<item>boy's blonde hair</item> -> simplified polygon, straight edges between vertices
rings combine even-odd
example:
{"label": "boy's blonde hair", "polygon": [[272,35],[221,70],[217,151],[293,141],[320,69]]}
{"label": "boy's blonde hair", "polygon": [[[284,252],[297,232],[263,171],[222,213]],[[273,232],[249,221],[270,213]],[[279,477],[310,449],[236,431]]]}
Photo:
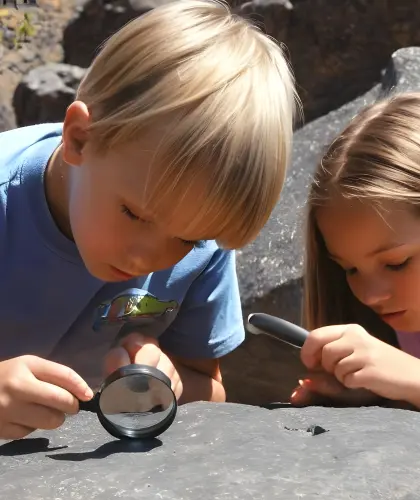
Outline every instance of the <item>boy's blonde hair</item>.
{"label": "boy's blonde hair", "polygon": [[293,124],[300,101],[296,94],[292,72],[279,46],[247,21],[233,15],[224,3],[215,1],[181,0],[157,8],[130,22],[105,43],[80,85],[77,98],[86,104],[91,114],[90,136],[98,151],[105,151],[135,140],[155,123],[163,122],[168,125],[160,143],[158,155],[161,164],[165,164],[165,171],[150,197],[155,205],[168,191],[178,200],[192,180],[201,174],[209,188],[200,211],[195,218],[204,231],[209,230],[224,248],[238,248],[253,240],[266,222],[280,195],[291,153]]}
{"label": "boy's blonde hair", "polygon": [[361,200],[380,210],[383,202],[394,202],[420,213],[420,93],[408,93],[392,96],[362,110],[333,142],[319,164],[310,190],[308,202],[307,234],[304,285],[304,325],[310,329],[330,324],[358,323],[368,329],[372,335],[392,338],[391,330],[370,309],[359,302],[351,292],[346,280],[345,272],[329,258],[323,239],[316,222],[316,208],[329,206],[333,209],[335,201],[341,198]]}

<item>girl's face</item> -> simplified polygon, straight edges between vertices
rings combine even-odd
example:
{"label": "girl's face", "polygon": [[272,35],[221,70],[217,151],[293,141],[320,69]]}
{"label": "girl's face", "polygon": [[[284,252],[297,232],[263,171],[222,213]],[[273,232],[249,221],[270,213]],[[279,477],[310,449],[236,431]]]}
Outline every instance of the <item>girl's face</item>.
{"label": "girl's face", "polygon": [[359,301],[365,304],[378,314],[382,320],[398,331],[420,332],[420,217],[400,205],[389,203],[383,205],[380,212],[368,204],[356,201],[342,200],[332,207],[319,208],[316,213],[316,220],[330,256],[345,271],[350,289]]}

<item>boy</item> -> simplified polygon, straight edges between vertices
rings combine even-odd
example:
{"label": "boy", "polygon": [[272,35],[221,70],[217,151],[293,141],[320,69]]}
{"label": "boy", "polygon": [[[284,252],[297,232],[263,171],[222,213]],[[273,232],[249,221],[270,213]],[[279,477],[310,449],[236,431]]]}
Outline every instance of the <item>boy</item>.
{"label": "boy", "polygon": [[61,426],[65,414],[78,412],[78,401],[92,398],[92,387],[100,382],[103,362],[106,374],[120,366],[133,362],[156,366],[169,376],[180,404],[194,400],[225,401],[225,397],[218,360],[238,346],[244,337],[233,250],[253,240],[266,222],[280,194],[290,153],[296,97],[292,75],[278,46],[245,21],[234,17],[222,3],[186,0],[163,6],[128,24],[107,41],[81,83],[74,103],[68,109],[63,124],[46,124],[9,131],[0,135],[0,337],[0,438],[20,438],[37,428],[48,429]]}

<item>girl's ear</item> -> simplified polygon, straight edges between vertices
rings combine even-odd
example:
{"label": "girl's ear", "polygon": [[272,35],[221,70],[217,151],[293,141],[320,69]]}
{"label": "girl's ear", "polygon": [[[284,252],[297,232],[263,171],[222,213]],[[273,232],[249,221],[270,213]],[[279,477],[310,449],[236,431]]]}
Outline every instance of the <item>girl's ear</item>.
{"label": "girl's ear", "polygon": [[90,114],[86,105],[80,101],[75,101],[67,109],[63,127],[62,150],[63,158],[65,162],[74,166],[79,166],[83,164],[83,149],[87,141],[88,134],[87,132],[90,121]]}

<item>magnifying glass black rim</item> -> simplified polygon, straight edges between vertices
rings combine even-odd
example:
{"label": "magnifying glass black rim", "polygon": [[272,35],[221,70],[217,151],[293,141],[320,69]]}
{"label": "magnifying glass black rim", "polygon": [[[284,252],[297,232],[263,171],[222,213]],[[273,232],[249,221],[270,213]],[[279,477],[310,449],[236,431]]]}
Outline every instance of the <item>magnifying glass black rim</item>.
{"label": "magnifying glass black rim", "polygon": [[[156,368],[150,366],[137,364],[132,364],[120,368],[113,372],[105,379],[100,388],[97,409],[97,415],[100,422],[107,432],[119,439],[123,438],[130,439],[151,439],[163,433],[170,427],[174,420],[177,412],[177,400],[171,389],[171,381],[163,372]],[[165,384],[171,391],[173,395],[173,402],[171,411],[164,420],[152,426],[139,430],[126,428],[117,424],[111,423],[104,415],[100,407],[100,398],[104,390],[112,383],[122,378],[137,374],[145,375],[156,379]]]}

